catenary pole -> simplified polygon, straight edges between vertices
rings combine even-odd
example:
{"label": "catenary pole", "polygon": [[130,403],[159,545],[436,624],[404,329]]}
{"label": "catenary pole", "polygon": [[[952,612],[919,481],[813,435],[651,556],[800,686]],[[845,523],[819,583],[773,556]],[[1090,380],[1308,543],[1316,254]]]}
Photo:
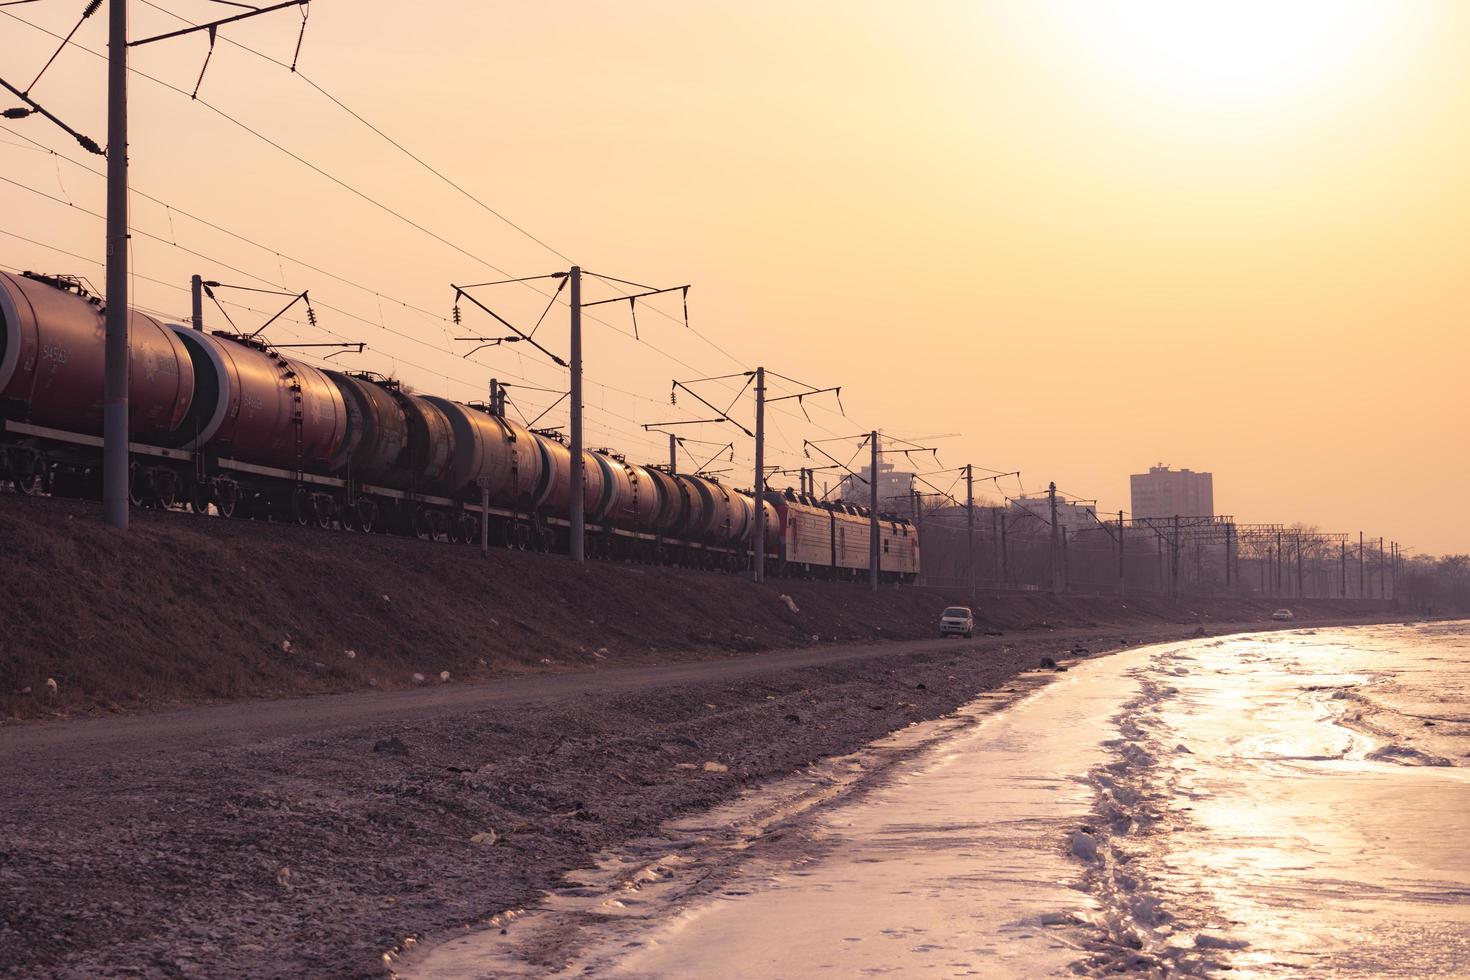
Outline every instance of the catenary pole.
{"label": "catenary pole", "polygon": [[1125,527],[1124,513],[1121,509],[1118,513],[1118,591],[1119,595],[1125,594],[1126,587],[1125,546],[1124,528]]}
{"label": "catenary pole", "polygon": [[873,591],[878,591],[880,576],[880,545],[879,541],[880,531],[878,513],[878,485],[880,452],[878,431],[874,430],[870,433],[871,447],[870,495],[870,586]]}
{"label": "catenary pole", "polygon": [[191,326],[196,331],[203,331],[203,301],[202,276],[194,275],[191,281]]}
{"label": "catenary pole", "polygon": [[570,268],[570,435],[571,442],[570,501],[570,544],[569,553],[572,560],[579,563],[585,560],[585,527],[584,508],[585,478],[583,452],[582,334],[581,268],[575,265]]}
{"label": "catenary pole", "polygon": [[105,524],[123,531],[128,528],[129,482],[128,222],[127,123],[127,0],[109,0],[108,126],[106,214],[106,292],[103,405],[103,515]]}
{"label": "catenary pole", "polygon": [[669,471],[671,475],[677,473],[677,438],[675,434],[669,433]]}
{"label": "catenary pole", "polygon": [[753,491],[754,505],[754,532],[752,540],[753,554],[753,579],[757,582],[763,582],[765,571],[765,505],[763,496],[765,476],[764,468],[765,388],[765,370],[762,365],[756,371],[755,459]]}
{"label": "catenary pole", "polygon": [[1358,597],[1360,600],[1368,597],[1365,591],[1365,580],[1364,539],[1364,532],[1360,529],[1360,539],[1358,553],[1359,575],[1359,584]]}
{"label": "catenary pole", "polygon": [[1048,488],[1051,530],[1051,576],[1050,591],[1056,593],[1059,589],[1060,567],[1058,521],[1057,516],[1056,483],[1052,481]]}
{"label": "catenary pole", "polygon": [[967,499],[967,544],[968,566],[968,588],[969,598],[973,606],[976,600],[977,594],[974,543],[974,527],[975,523],[973,485],[973,464],[966,464]]}

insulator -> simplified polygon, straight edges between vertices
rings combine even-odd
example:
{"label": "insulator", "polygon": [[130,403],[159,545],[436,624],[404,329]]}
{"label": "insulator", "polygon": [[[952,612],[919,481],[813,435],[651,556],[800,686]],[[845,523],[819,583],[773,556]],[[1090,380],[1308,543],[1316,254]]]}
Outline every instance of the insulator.
{"label": "insulator", "polygon": [[317,326],[317,318],[313,308],[308,305],[306,312],[309,325],[314,327]]}
{"label": "insulator", "polygon": [[25,107],[6,108],[3,113],[4,118],[11,119],[21,119],[31,114],[32,110]]}
{"label": "insulator", "polygon": [[733,463],[735,460],[735,455],[733,447],[732,447],[729,454],[729,462]]}
{"label": "insulator", "polygon": [[671,405],[677,404],[676,395],[676,390],[671,389],[670,397]]}
{"label": "insulator", "polygon": [[452,320],[455,325],[460,325],[462,321],[462,316],[461,309],[458,303],[453,306],[452,313]]}

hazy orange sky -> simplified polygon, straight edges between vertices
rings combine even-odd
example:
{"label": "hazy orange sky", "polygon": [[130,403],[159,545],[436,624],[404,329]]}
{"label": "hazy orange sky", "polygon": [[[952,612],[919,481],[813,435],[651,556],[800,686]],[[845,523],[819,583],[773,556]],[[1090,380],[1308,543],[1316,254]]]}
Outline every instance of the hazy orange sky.
{"label": "hazy orange sky", "polygon": [[[1242,521],[1300,522],[1395,539],[1420,552],[1470,551],[1470,519],[1456,502],[1468,479],[1465,315],[1470,308],[1470,6],[1456,2],[1176,3],[952,2],[433,4],[316,0],[301,53],[302,72],[514,222],[590,270],[661,286],[690,282],[691,334],[674,299],[641,313],[636,343],[625,307],[604,306],[587,328],[588,441],[659,461],[667,444],[640,424],[703,415],[691,398],[669,406],[669,382],[761,365],[817,386],[843,385],[844,419],[830,399],[814,399],[810,424],[790,401],[772,414],[770,462],[801,466],[800,442],[876,428],[941,447],[942,465],[1019,469],[1028,492],[1051,481],[1110,510],[1127,507],[1128,474],[1159,462],[1214,472],[1217,509]],[[278,341],[347,337],[371,348],[333,363],[387,372],[463,400],[482,396],[489,377],[563,389],[566,373],[517,345],[463,355],[454,333],[503,333],[477,312],[450,326],[451,283],[500,278],[554,271],[566,262],[452,190],[284,69],[221,42],[195,102],[134,76],[133,187],[267,246],[257,249],[141,197],[134,200],[134,227],[211,258],[134,235],[137,303],[186,316],[188,276],[312,290],[323,330],[282,322],[268,333]],[[24,135],[96,168],[64,135],[36,117],[0,123],[0,174],[77,208],[0,181],[0,266],[84,274],[100,286],[102,242],[102,181],[25,143]],[[102,61],[68,49],[34,90],[35,98],[102,143],[105,133]],[[0,75],[23,87],[57,43],[16,18],[65,34],[84,4],[47,0],[0,16]],[[206,50],[203,35],[134,50],[134,67],[191,90]],[[231,124],[211,104],[473,254],[437,242]],[[301,20],[289,10],[224,33],[288,62]],[[195,0],[134,1],[134,38],[178,26],[159,7],[198,21],[227,9]],[[732,427],[685,428],[701,461],[734,436],[740,485],[750,484],[751,442]],[[476,293],[527,328],[546,299],[516,285]],[[566,353],[566,310],[553,311],[536,338]],[[532,417],[557,396],[513,389],[514,401]],[[102,51],[106,18],[98,14],[76,38]],[[370,287],[384,298],[302,267],[303,261]],[[702,388],[723,405],[736,389]],[[565,425],[564,404],[540,424]],[[857,441],[827,445],[847,459]],[[271,297],[237,296],[263,310]],[[232,307],[240,323],[265,317]]]}

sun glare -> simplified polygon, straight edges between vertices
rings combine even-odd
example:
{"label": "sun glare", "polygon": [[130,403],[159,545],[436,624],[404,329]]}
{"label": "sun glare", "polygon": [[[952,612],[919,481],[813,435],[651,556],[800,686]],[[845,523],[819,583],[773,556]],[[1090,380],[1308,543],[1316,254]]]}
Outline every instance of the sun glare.
{"label": "sun glare", "polygon": [[1296,97],[1304,92],[1348,79],[1368,52],[1385,41],[1392,20],[1406,9],[1385,0],[1233,0],[1224,3],[1199,0],[1120,0],[1116,2],[1060,2],[1053,11],[1109,71],[1157,93],[1200,103],[1252,103]]}

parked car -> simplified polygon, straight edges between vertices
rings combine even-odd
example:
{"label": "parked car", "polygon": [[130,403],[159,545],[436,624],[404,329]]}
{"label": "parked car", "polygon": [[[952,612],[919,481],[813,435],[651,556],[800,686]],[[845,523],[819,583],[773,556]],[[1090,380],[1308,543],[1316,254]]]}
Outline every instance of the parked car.
{"label": "parked car", "polygon": [[966,638],[972,638],[974,627],[974,618],[972,610],[968,607],[955,606],[946,608],[941,615],[940,626],[940,636],[960,635]]}
{"label": "parked car", "polygon": [[1292,611],[1287,608],[1280,608],[1272,614],[1273,620],[1282,621],[1293,621],[1295,617]]}

